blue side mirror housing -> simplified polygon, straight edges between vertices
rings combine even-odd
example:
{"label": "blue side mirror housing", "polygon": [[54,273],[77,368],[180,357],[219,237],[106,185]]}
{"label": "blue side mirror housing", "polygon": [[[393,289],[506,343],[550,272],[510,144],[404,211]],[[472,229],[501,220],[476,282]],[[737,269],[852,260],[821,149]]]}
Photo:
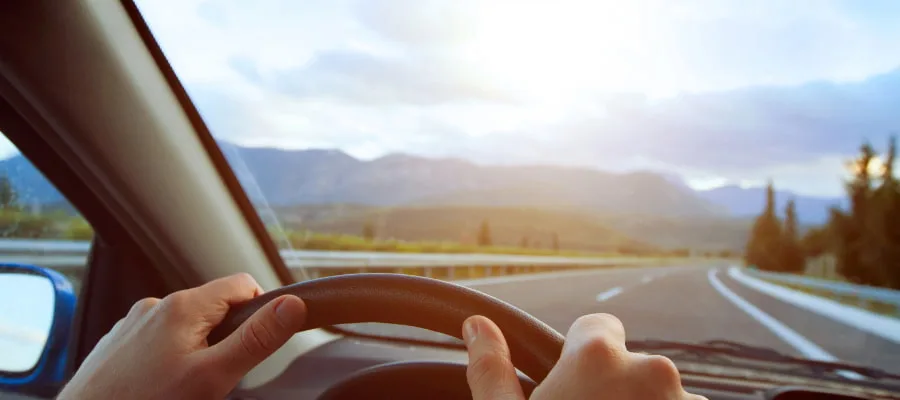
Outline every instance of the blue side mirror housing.
{"label": "blue side mirror housing", "polygon": [[75,311],[76,297],[71,284],[63,275],[49,269],[29,265],[0,263],[0,398],[4,392],[44,397],[56,396],[66,379],[67,347]]}

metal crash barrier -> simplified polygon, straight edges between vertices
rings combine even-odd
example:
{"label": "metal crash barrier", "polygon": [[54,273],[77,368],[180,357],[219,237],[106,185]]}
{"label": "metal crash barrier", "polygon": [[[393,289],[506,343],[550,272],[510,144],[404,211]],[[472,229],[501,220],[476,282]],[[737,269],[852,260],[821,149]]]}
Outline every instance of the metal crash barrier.
{"label": "metal crash barrier", "polygon": [[[422,276],[445,280],[475,279],[488,277],[589,268],[604,268],[620,266],[655,265],[665,262],[666,258],[636,257],[572,257],[483,254],[398,253],[350,251],[281,250],[281,255],[297,280],[309,279],[351,273],[398,273]],[[44,240],[10,239],[0,239],[0,262],[26,263],[54,269],[68,276],[76,286],[80,281],[91,242]]]}

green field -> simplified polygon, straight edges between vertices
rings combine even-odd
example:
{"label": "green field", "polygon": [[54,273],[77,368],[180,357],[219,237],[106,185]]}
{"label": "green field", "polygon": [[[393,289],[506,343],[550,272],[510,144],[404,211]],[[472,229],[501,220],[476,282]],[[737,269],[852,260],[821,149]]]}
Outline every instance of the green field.
{"label": "green field", "polygon": [[[295,248],[359,250],[410,252],[490,253],[533,254],[537,255],[558,254],[553,248],[554,236],[558,241],[559,254],[624,255],[659,255],[686,254],[691,250],[721,254],[724,250],[734,255],[741,249],[746,239],[747,222],[733,219],[689,219],[630,216],[607,217],[573,211],[502,207],[382,207],[337,204],[333,205],[310,205],[279,208],[275,211]],[[480,226],[485,220],[490,225],[492,247],[477,246]],[[367,224],[374,230],[373,240],[367,241],[362,236]]]}
{"label": "green field", "polygon": [[364,251],[414,253],[467,253],[500,254],[535,255],[546,256],[615,256],[621,253],[607,252],[597,252],[563,249],[557,250],[541,248],[527,248],[507,246],[486,246],[466,245],[454,242],[420,242],[391,239],[383,240],[368,240],[360,236],[289,231],[279,232],[273,229],[269,232],[278,243],[284,243],[278,239],[285,237],[290,241],[291,248],[296,249],[346,251]]}

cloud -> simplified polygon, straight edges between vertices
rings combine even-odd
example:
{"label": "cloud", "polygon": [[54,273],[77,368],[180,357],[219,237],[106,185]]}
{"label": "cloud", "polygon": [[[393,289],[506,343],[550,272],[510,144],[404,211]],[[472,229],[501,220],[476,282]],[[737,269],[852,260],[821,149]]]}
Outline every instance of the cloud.
{"label": "cloud", "polygon": [[473,39],[472,30],[472,22],[476,17],[472,14],[478,2],[471,0],[442,1],[438,0],[387,0],[380,1],[360,0],[355,3],[355,17],[368,29],[378,34],[383,38],[397,43],[416,47],[420,50],[434,49],[440,47],[453,46]]}
{"label": "cloud", "polygon": [[[21,323],[17,324],[4,321],[0,324],[0,340],[12,341],[20,345],[25,345],[30,350],[36,348],[32,346],[42,346],[46,343],[48,332],[38,329],[25,326],[21,326]],[[37,347],[38,352],[41,348]]]}
{"label": "cloud", "polygon": [[158,0],[139,5],[170,60],[217,137],[243,144],[292,148],[335,147],[365,158],[392,152],[461,157],[488,163],[548,163],[614,169],[646,168],[673,171],[702,181],[758,181],[777,173],[801,191],[840,191],[841,160],[852,155],[864,138],[880,146],[889,132],[899,130],[900,48],[899,2],[793,1],[724,2],[715,0],[608,2],[555,1],[535,7],[518,1],[350,0],[296,2],[279,0],[207,2]]}
{"label": "cloud", "polygon": [[[499,0],[492,2],[423,0],[358,1],[351,7],[358,22],[385,41],[417,54],[439,53],[460,57],[459,62],[472,52],[458,50],[501,36],[510,48],[521,47],[528,55],[521,61],[543,64],[563,75],[577,63],[588,64],[597,73],[592,82],[581,82],[585,90],[639,91],[667,96],[683,91],[725,90],[756,85],[794,85],[820,79],[841,81],[856,80],[887,71],[900,64],[900,28],[891,17],[900,14],[900,3],[889,1],[857,2],[835,1],[758,1],[753,3],[692,0],[674,2],[663,0],[645,0],[633,2],[582,2],[574,0],[560,0],[533,7],[531,3]],[[502,71],[492,79],[506,79]],[[491,69],[480,60],[480,68]]]}
{"label": "cloud", "polygon": [[894,38],[900,33],[900,27],[885,15],[897,16],[900,10],[897,2],[885,1],[864,3],[840,1],[759,1],[752,4],[714,1],[690,1],[664,7],[669,9],[656,14],[661,24],[648,39],[661,43],[659,54],[654,59],[666,68],[675,70],[673,74],[688,79],[679,84],[699,90],[721,90],[757,85],[792,85],[818,80],[844,81],[860,79],[895,68],[900,62],[897,55],[900,45]]}
{"label": "cloud", "polygon": [[[458,157],[492,164],[531,163],[590,166],[595,168],[625,170],[645,168],[680,172],[684,175],[723,178],[730,182],[763,181],[772,175],[803,192],[825,194],[841,192],[842,161],[852,156],[864,139],[880,147],[891,132],[900,132],[900,70],[852,83],[819,82],[789,87],[757,87],[709,93],[687,94],[664,100],[651,100],[641,95],[602,96],[595,107],[606,111],[595,115],[575,113],[559,119],[533,119],[517,105],[489,108],[481,103],[452,106],[396,106],[374,107],[365,103],[345,104],[319,101],[321,96],[297,97],[289,93],[268,94],[268,102],[230,104],[229,96],[219,93],[197,97],[201,109],[219,113],[209,117],[218,136],[233,138],[239,142],[294,147],[337,147],[366,158],[393,152],[406,152],[429,156]],[[287,115],[304,123],[290,126],[282,122]],[[504,119],[510,124],[489,125]]]}
{"label": "cloud", "polygon": [[[197,85],[188,89],[190,96],[216,138],[244,145],[290,148],[339,148],[357,157],[372,158],[392,152],[403,152],[436,156],[459,155],[454,144],[466,141],[472,131],[486,127],[480,114],[495,115],[495,125],[513,117],[499,118],[505,111],[491,106],[477,107],[471,106],[421,107],[400,105],[377,107],[362,104],[342,104],[320,99],[301,99],[270,92],[257,96],[230,91],[211,85]],[[514,108],[505,106],[506,114],[514,113]],[[487,147],[481,151],[492,151]]]}
{"label": "cloud", "polygon": [[466,102],[481,101],[510,102],[515,101],[514,95],[499,88],[492,88],[489,82],[480,81],[455,64],[434,56],[420,57],[415,55],[390,57],[349,51],[328,51],[316,54],[309,63],[299,68],[272,71],[266,75],[262,74],[245,60],[233,60],[232,66],[247,79],[265,85],[271,90],[300,99],[314,98],[373,105],[396,103],[431,105],[448,102]]}
{"label": "cloud", "polygon": [[891,132],[900,132],[900,69],[856,83],[840,84],[819,82],[793,87],[756,87],[722,92],[685,95],[656,102],[608,101],[607,116],[576,120],[540,128],[558,134],[560,146],[587,149],[593,157],[615,157],[639,155],[670,164],[702,169],[742,169],[812,161],[828,155],[852,154],[865,138],[881,144]]}

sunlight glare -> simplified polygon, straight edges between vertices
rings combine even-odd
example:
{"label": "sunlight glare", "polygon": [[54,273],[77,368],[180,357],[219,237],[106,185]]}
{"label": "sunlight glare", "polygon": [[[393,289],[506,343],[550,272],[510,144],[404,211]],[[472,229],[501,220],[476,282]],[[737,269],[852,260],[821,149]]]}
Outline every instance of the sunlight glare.
{"label": "sunlight glare", "polygon": [[641,53],[648,50],[642,40],[646,35],[643,19],[644,12],[630,2],[614,1],[587,1],[564,0],[551,2],[534,2],[500,1],[482,3],[477,14],[476,35],[470,57],[487,79],[502,81],[521,94],[538,97],[551,96],[570,96],[586,89],[623,90],[641,77],[635,76],[635,64],[641,60]]}
{"label": "sunlight glare", "polygon": [[[877,176],[883,174],[886,166],[879,156],[874,156],[870,161],[867,169],[870,176]],[[850,160],[845,163],[846,167],[848,171],[851,175],[858,175],[861,170],[861,166],[857,160]]]}

